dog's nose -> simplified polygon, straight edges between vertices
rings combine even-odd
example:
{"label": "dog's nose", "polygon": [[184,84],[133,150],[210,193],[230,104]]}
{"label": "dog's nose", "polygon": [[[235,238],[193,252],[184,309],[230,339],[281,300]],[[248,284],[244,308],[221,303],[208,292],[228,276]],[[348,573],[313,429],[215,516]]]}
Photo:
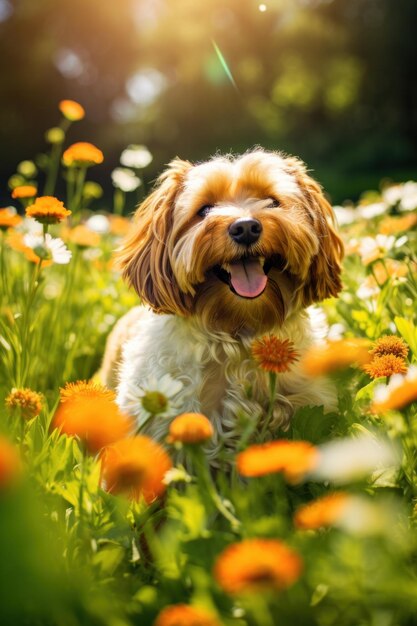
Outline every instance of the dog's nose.
{"label": "dog's nose", "polygon": [[252,218],[239,218],[229,226],[228,232],[231,237],[236,243],[248,245],[255,243],[260,237],[262,230],[262,225],[259,220]]}

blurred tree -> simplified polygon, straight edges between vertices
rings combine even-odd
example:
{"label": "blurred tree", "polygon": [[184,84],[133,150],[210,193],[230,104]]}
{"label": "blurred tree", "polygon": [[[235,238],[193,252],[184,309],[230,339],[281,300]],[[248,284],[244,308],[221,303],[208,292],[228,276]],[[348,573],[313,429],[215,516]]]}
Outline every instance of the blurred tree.
{"label": "blurred tree", "polygon": [[337,202],[375,184],[383,177],[403,178],[415,175],[417,136],[417,86],[416,43],[417,3],[413,0],[383,0],[271,0],[261,6],[254,0],[205,0],[122,0],[117,5],[96,0],[15,0],[14,4],[0,0],[13,8],[0,25],[2,85],[3,93],[0,104],[1,177],[11,175],[15,163],[42,148],[42,129],[55,124],[57,100],[68,96],[85,104],[89,116],[77,129],[77,137],[98,142],[106,154],[106,163],[100,171],[104,182],[125,143],[146,143],[155,156],[148,175],[153,178],[165,163],[175,155],[202,160],[215,151],[242,151],[255,144],[296,153],[306,160]]}

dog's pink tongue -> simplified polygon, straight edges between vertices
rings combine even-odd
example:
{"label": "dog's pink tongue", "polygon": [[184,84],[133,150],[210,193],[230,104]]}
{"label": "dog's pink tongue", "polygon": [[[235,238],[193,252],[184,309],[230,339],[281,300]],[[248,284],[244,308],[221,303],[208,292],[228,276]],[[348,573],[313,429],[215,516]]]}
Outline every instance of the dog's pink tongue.
{"label": "dog's pink tongue", "polygon": [[232,285],[237,294],[243,297],[252,298],[259,296],[265,289],[267,281],[267,277],[264,272],[259,259],[244,259],[236,263],[230,265],[231,282]]}

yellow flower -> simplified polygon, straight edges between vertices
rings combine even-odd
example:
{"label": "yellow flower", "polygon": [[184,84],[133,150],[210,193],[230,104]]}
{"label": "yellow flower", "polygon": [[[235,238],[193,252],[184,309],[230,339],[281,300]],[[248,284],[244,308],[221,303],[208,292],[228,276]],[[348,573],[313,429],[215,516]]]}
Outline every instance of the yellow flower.
{"label": "yellow flower", "polygon": [[171,423],[169,429],[169,442],[180,442],[186,444],[196,444],[201,443],[209,439],[213,436],[213,426],[207,417],[198,413],[185,413],[176,417]]}
{"label": "yellow flower", "polygon": [[379,356],[373,359],[372,362],[363,366],[363,370],[373,379],[391,376],[395,374],[401,374],[407,372],[407,366],[403,358],[390,354],[384,354],[383,356]]}
{"label": "yellow flower", "polygon": [[374,347],[370,350],[370,354],[374,357],[380,357],[386,355],[394,355],[400,357],[404,359],[407,357],[409,349],[407,345],[402,338],[401,338],[394,335],[390,336],[384,336],[375,341]]}
{"label": "yellow flower", "polygon": [[177,604],[166,607],[162,610],[157,617],[154,626],[220,626],[220,624],[216,617],[204,610],[199,608],[184,604]]}
{"label": "yellow flower", "polygon": [[42,395],[28,388],[13,388],[5,400],[5,404],[11,412],[18,411],[23,418],[28,420],[39,415],[42,408]]}
{"label": "yellow flower", "polygon": [[85,114],[85,110],[78,102],[71,100],[62,100],[59,104],[59,109],[66,119],[70,121],[78,121],[84,118]]}
{"label": "yellow flower", "polygon": [[17,450],[7,439],[0,435],[0,490],[3,490],[10,486],[20,476],[22,469],[21,461]]}
{"label": "yellow flower", "polygon": [[79,142],[71,145],[63,154],[63,162],[65,166],[70,167],[72,166],[77,167],[86,167],[103,163],[104,158],[102,151],[92,144],[87,142]]}
{"label": "yellow flower", "polygon": [[278,373],[288,372],[291,368],[291,365],[299,358],[299,353],[294,348],[294,344],[287,339],[281,340],[273,335],[267,335],[255,340],[252,344],[252,355],[259,364],[261,368],[266,371]]}
{"label": "yellow flower", "polygon": [[14,188],[12,192],[12,198],[17,199],[23,199],[35,197],[37,193],[37,189],[35,186],[31,185],[22,185]]}
{"label": "yellow flower", "polygon": [[66,240],[80,247],[95,247],[99,246],[100,242],[100,235],[92,231],[84,225],[80,224],[69,230],[63,236]]}
{"label": "yellow flower", "polygon": [[53,419],[53,427],[70,436],[76,436],[83,441],[90,453],[96,453],[101,449],[129,435],[133,427],[132,420],[127,416],[121,413],[115,402],[115,393],[100,385],[83,381],[76,383],[69,383],[61,391],[61,402]]}
{"label": "yellow flower", "polygon": [[344,511],[349,500],[349,495],[343,492],[337,492],[325,496],[300,507],[296,512],[294,518],[295,527],[306,530],[314,530],[322,527],[331,526],[339,520]]}
{"label": "yellow flower", "polygon": [[274,539],[248,539],[241,542],[229,545],[217,558],[214,569],[214,577],[221,588],[229,594],[256,593],[265,590],[282,590],[292,585],[300,576],[302,569],[302,561],[298,554],[282,542]]}
{"label": "yellow flower", "polygon": [[250,446],[244,451],[237,455],[237,467],[240,474],[247,477],[257,477],[269,474],[282,472],[289,482],[297,482],[305,475],[317,465],[319,455],[317,449],[311,443],[304,441],[297,441],[280,440],[261,444],[257,444]]}
{"label": "yellow flower", "polygon": [[370,341],[366,339],[355,338],[332,341],[322,346],[314,346],[307,351],[302,362],[302,366],[306,374],[310,376],[319,376],[348,367],[354,364],[362,365],[369,362],[372,359],[369,353]]}
{"label": "yellow flower", "polygon": [[384,412],[388,410],[401,409],[406,406],[417,400],[417,366],[410,366],[408,371],[405,376],[399,374],[392,377],[388,385],[382,385],[375,390],[375,395],[372,409],[377,413]]}
{"label": "yellow flower", "polygon": [[41,197],[38,197],[33,204],[26,208],[26,215],[35,219],[39,222],[45,224],[55,224],[60,222],[71,214],[71,212],[65,208],[63,203],[56,198],[51,196],[45,196]]}
{"label": "yellow flower", "polygon": [[148,504],[164,493],[166,486],[163,480],[166,473],[172,466],[171,460],[165,450],[157,443],[148,437],[137,435],[138,436],[123,439],[105,448],[102,454],[102,475],[107,491],[117,494],[126,493],[130,499],[139,500],[142,496]]}
{"label": "yellow flower", "polygon": [[2,208],[0,211],[0,230],[6,230],[14,227],[20,224],[22,220],[22,218],[9,208]]}

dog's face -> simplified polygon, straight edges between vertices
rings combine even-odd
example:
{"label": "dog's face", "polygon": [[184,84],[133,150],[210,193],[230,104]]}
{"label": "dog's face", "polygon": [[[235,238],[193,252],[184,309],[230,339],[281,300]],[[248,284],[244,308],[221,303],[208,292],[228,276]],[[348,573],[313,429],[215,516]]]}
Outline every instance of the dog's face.
{"label": "dog's face", "polygon": [[342,244],[333,227],[333,214],[317,183],[307,175],[304,165],[294,158],[285,158],[277,153],[256,150],[238,158],[218,157],[198,165],[175,159],[160,178],[156,189],[137,210],[133,231],[119,251],[119,260],[125,275],[141,297],[157,312],[178,314],[183,316],[198,315],[207,328],[235,333],[244,332],[256,333],[264,332],[282,323],[289,314],[327,297],[334,296],[341,290],[340,263],[343,252]]}

